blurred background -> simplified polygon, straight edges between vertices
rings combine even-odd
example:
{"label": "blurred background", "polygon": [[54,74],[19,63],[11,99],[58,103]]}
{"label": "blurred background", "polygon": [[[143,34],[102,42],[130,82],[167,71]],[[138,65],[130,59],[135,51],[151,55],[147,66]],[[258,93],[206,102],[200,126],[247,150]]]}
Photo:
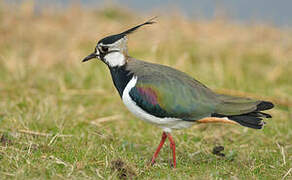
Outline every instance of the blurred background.
{"label": "blurred background", "polygon": [[[204,0],[206,1],[196,0],[191,1],[185,0],[178,1],[172,0],[166,0],[160,1],[150,0],[146,1],[124,0],[77,0],[73,1],[67,0],[35,0],[35,11],[41,11],[49,6],[57,8],[61,11],[73,4],[78,4],[87,9],[102,9],[106,6],[116,5],[116,7],[125,8],[133,12],[147,14],[155,12],[162,13],[167,16],[176,12],[186,17],[193,19],[203,19],[210,20],[218,16],[223,16],[239,22],[256,23],[262,23],[273,24],[279,26],[291,26],[292,21],[291,20],[292,12],[290,8],[292,6],[292,2],[289,0],[273,1],[275,0],[239,0],[235,1],[229,0]],[[23,0],[5,0],[6,3],[17,4],[24,2]]]}
{"label": "blurred background", "polygon": [[[126,174],[129,178],[140,175],[152,179],[173,176],[183,179],[195,175],[204,179],[236,177],[240,179],[282,178],[291,167],[292,153],[292,122],[292,23],[292,1],[286,0],[277,1],[269,0],[228,0],[180,1],[168,0],[156,2],[152,0],[144,1],[125,0],[105,1],[82,0],[78,1],[58,0],[23,1],[19,0],[0,0],[0,163],[0,177],[29,178],[41,177],[46,178],[70,178],[105,177],[119,176],[119,170],[114,171],[111,162],[119,157],[131,168]],[[255,131],[237,126],[219,125],[199,125],[183,131],[177,131],[173,134],[179,145],[178,150],[180,166],[176,171],[164,171],[169,168],[167,158],[168,151],[164,150],[161,155],[160,164],[152,169],[144,168],[161,136],[161,130],[137,119],[130,114],[123,105],[112,83],[107,67],[99,61],[81,62],[83,58],[93,51],[99,39],[111,34],[117,34],[154,16],[158,16],[157,23],[143,28],[129,36],[129,54],[135,58],[171,66],[187,73],[217,92],[272,101],[277,105],[271,112],[274,118],[269,121],[264,131]],[[222,161],[211,154],[210,149],[217,144],[225,145],[228,159]]]}

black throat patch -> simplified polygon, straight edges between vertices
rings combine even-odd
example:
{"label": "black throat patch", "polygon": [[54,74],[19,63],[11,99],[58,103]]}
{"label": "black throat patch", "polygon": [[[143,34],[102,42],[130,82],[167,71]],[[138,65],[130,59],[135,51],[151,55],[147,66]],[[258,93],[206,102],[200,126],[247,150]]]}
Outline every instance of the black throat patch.
{"label": "black throat patch", "polygon": [[134,74],[127,70],[126,69],[126,63],[125,65],[118,67],[109,67],[111,74],[113,82],[115,86],[118,91],[121,98],[122,98],[123,92],[126,86],[131,79],[132,79],[133,75]]}

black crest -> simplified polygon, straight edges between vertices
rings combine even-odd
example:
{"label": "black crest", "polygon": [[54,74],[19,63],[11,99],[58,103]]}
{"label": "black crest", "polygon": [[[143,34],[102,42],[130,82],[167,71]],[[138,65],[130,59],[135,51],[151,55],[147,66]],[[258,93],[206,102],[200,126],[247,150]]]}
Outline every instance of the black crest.
{"label": "black crest", "polygon": [[139,28],[145,25],[149,25],[157,22],[153,21],[153,20],[158,17],[154,17],[145,22],[141,24],[127,30],[119,34],[109,36],[102,39],[97,43],[102,43],[104,45],[111,44],[117,41],[127,35],[132,33],[138,29]]}

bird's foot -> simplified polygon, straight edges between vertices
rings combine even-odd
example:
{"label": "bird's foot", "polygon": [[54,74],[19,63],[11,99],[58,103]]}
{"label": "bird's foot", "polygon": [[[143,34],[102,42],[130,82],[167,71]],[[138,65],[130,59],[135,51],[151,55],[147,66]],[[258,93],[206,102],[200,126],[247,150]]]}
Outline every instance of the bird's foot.
{"label": "bird's foot", "polygon": [[171,160],[169,160],[169,164],[171,168],[176,168],[176,163],[175,163]]}

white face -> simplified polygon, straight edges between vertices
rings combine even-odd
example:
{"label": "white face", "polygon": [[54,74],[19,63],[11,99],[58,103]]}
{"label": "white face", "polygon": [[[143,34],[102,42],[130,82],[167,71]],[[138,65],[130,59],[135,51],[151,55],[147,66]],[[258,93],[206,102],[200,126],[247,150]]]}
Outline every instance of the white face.
{"label": "white face", "polygon": [[111,52],[107,54],[104,57],[105,63],[109,65],[111,67],[123,66],[126,62],[126,60],[124,54],[123,54],[120,52]]}
{"label": "white face", "polygon": [[105,45],[101,43],[102,44],[98,44],[96,52],[98,54],[103,54],[103,61],[111,67],[123,66],[126,62],[125,52],[126,53],[127,53],[126,38],[123,38],[119,40],[112,44],[109,44]]}

